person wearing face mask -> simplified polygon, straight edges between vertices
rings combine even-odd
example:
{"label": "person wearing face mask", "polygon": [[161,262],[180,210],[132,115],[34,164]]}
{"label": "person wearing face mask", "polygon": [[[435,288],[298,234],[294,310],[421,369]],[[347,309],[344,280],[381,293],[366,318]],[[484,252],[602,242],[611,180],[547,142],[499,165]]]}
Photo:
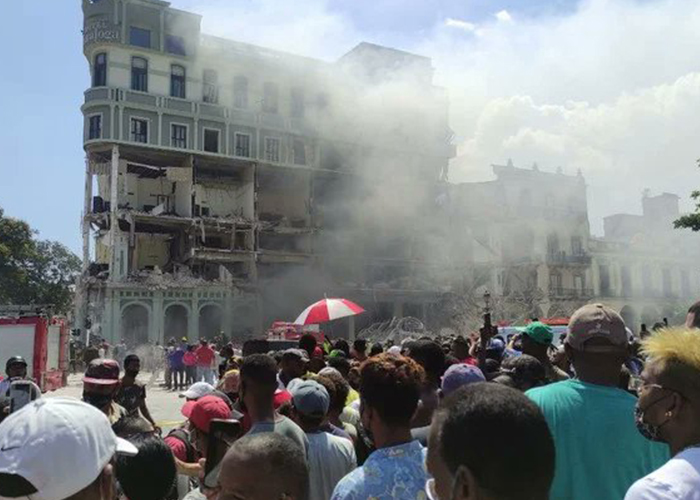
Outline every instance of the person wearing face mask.
{"label": "person wearing face mask", "polygon": [[637,427],[643,436],[650,440],[667,443],[672,457],[666,464],[633,484],[625,496],[625,500],[667,499],[672,500],[700,500],[700,337],[696,331],[689,329],[668,329],[656,333],[644,341],[642,349],[648,360],[641,377],[642,383],[639,389],[639,398],[635,413]]}
{"label": "person wearing face mask", "polygon": [[543,415],[536,405],[517,390],[488,382],[476,382],[459,388],[444,399],[434,416],[431,426],[426,468],[432,477],[426,483],[426,495],[431,500],[513,500],[518,499],[547,500],[554,473],[554,443]]}
{"label": "person wearing face mask", "polygon": [[558,382],[529,390],[525,393],[540,407],[554,438],[556,453],[555,475],[550,498],[573,500],[620,500],[634,482],[660,466],[668,459],[668,449],[643,438],[634,426],[635,397],[619,387],[620,370],[628,355],[628,339],[623,320],[618,313],[601,304],[589,304],[577,310],[571,317],[565,347],[578,378]]}
{"label": "person wearing face mask", "polygon": [[151,415],[146,403],[146,388],[144,384],[137,382],[136,379],[140,371],[140,358],[134,354],[129,354],[124,361],[124,369],[125,373],[121,380],[115,396],[115,402],[122,406],[128,412],[130,416],[140,416],[144,418],[158,431],[160,431]]}
{"label": "person wearing face mask", "polygon": [[72,398],[53,397],[36,400],[9,416],[0,428],[0,498],[32,498],[44,500],[115,500],[115,482],[112,461],[115,456],[123,454],[133,456],[139,452],[135,446],[115,435],[106,416],[92,406]]}
{"label": "person wearing face mask", "polygon": [[126,409],[114,401],[115,396],[118,390],[120,384],[119,375],[120,371],[119,366],[115,360],[98,358],[90,362],[83,378],[83,401],[95,407],[103,412],[107,417],[114,428],[119,428],[119,421],[129,416]]}

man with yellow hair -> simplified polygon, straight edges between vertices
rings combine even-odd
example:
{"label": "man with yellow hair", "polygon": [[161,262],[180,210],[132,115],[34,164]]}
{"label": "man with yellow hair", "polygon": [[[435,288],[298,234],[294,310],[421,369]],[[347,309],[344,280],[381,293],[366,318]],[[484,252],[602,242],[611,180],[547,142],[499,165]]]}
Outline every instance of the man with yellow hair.
{"label": "man with yellow hair", "polygon": [[660,499],[687,500],[700,500],[700,337],[696,331],[686,328],[661,330],[650,337],[643,343],[642,351],[649,358],[641,377],[642,381],[635,415],[638,429],[648,439],[668,444],[672,457],[666,464],[634,483],[625,496],[625,500]]}

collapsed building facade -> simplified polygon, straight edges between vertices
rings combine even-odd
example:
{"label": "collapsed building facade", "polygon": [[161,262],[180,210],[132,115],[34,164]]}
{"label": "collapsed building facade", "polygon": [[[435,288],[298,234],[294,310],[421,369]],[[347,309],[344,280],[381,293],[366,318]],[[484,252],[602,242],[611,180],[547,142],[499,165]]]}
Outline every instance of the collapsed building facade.
{"label": "collapsed building facade", "polygon": [[674,322],[681,322],[685,312],[700,291],[700,276],[696,264],[700,249],[698,236],[686,231],[673,230],[673,221],[680,215],[677,196],[667,193],[656,196],[645,195],[642,200],[643,215],[617,214],[604,218],[604,237],[591,236],[588,215],[586,182],[580,171],[575,175],[567,175],[560,169],[554,172],[542,171],[536,164],[529,168],[518,168],[509,160],[506,165],[492,165],[496,179],[488,182],[456,184],[451,189],[451,226],[466,265],[461,283],[455,284],[454,289],[459,305],[452,308],[457,315],[464,305],[462,322],[471,326],[478,324],[483,292],[488,289],[491,294],[495,318],[519,324],[533,317],[568,317],[580,306],[595,301],[602,301],[619,310],[629,326],[636,332],[642,322],[650,326],[665,317]]}
{"label": "collapsed building facade", "polygon": [[[221,334],[240,339],[261,333],[271,320],[293,320],[304,306],[328,293],[356,300],[369,310],[365,323],[405,314],[428,319],[446,283],[443,248],[432,248],[430,235],[446,231],[439,221],[449,158],[454,156],[444,91],[433,85],[430,59],[363,42],[333,64],[202,34],[198,15],[178,10],[161,0],[84,0],[84,54],[90,66],[91,83],[84,100],[85,200],[82,223],[84,268],[76,299],[76,326],[112,341],[124,338],[128,343],[161,342],[172,337],[207,338]],[[339,333],[355,326],[348,320]]]}

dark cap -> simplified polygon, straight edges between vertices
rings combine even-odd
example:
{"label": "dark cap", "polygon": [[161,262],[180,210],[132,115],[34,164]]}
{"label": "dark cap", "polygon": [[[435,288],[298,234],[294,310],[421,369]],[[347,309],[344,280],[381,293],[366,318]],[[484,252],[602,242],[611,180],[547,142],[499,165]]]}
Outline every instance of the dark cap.
{"label": "dark cap", "polygon": [[85,373],[83,382],[98,385],[113,385],[118,383],[120,371],[119,365],[115,360],[98,358],[91,361]]}
{"label": "dark cap", "polygon": [[305,350],[297,348],[290,348],[285,350],[283,354],[283,358],[296,358],[302,361],[309,362],[309,355]]}
{"label": "dark cap", "polygon": [[17,364],[22,364],[26,367],[28,365],[25,359],[21,356],[16,355],[18,356],[13,356],[8,359],[6,363],[6,373],[8,369],[9,370],[10,366]]}
{"label": "dark cap", "polygon": [[[628,341],[624,322],[620,315],[612,309],[601,304],[589,304],[580,308],[571,316],[569,326],[569,333],[565,341],[569,346],[579,351],[598,352],[611,352],[626,350]],[[585,345],[588,341],[595,338],[607,341],[607,345]]]}

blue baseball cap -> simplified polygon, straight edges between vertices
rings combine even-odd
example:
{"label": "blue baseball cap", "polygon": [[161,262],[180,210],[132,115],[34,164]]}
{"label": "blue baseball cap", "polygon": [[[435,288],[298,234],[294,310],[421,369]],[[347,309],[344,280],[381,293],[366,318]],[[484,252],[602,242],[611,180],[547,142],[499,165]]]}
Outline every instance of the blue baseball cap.
{"label": "blue baseball cap", "polygon": [[462,363],[458,363],[450,366],[445,372],[442,378],[441,385],[441,389],[444,395],[446,396],[453,392],[461,386],[477,382],[485,382],[486,380],[481,370],[475,366]]}
{"label": "blue baseball cap", "polygon": [[319,383],[313,380],[307,380],[295,385],[291,392],[292,396],[292,400],[295,408],[298,412],[304,415],[322,417],[327,414],[330,403],[330,397],[325,387]]}

